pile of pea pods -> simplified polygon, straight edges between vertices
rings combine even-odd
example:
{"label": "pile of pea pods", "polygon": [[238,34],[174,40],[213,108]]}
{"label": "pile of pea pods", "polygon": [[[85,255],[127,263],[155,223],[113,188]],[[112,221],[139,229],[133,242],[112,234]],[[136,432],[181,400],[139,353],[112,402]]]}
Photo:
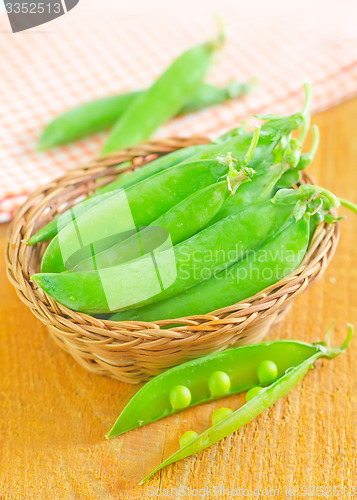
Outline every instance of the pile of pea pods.
{"label": "pile of pea pods", "polygon": [[292,115],[259,117],[264,123],[248,132],[243,125],[208,144],[184,148],[158,158],[131,172],[119,174],[117,179],[59,216],[30,238],[29,245],[50,240],[42,259],[41,270],[31,278],[58,302],[74,310],[119,321],[154,321],[206,314],[249,297],[275,283],[298,267],[306,252],[316,226],[324,220],[335,223],[328,211],[343,203],[356,211],[355,206],[338,198],[324,188],[314,185],[302,185],[297,189],[291,188],[299,182],[301,173],[312,160],[317,150],[319,136],[317,126],[311,127],[312,143],[310,151],[302,152],[309,125],[310,87],[305,85],[306,96],[302,110]]}

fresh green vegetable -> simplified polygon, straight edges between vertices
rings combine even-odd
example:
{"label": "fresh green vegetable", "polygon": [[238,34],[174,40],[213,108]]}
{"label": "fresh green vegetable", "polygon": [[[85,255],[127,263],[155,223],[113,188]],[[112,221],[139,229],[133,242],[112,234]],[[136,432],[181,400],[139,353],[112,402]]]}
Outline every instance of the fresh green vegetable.
{"label": "fresh green vegetable", "polygon": [[247,403],[248,402],[254,398],[261,392],[262,388],[263,387],[256,386],[254,387],[253,387],[248,391],[247,392],[245,398]]}
{"label": "fresh green vegetable", "polygon": [[231,381],[228,374],[222,371],[214,371],[210,376],[208,380],[208,386],[210,393],[212,397],[218,397],[226,394],[229,392],[231,385]]}
{"label": "fresh green vegetable", "polygon": [[[116,180],[100,188],[91,196],[76,206],[78,215],[94,207],[101,201],[98,195],[124,188],[128,188],[162,171],[191,159],[195,161],[208,159],[215,160],[219,157],[225,157],[229,151],[234,158],[242,154],[242,150],[246,150],[253,139],[254,135],[245,132],[245,125],[241,126],[228,132],[209,145],[198,145],[178,150],[163,156],[129,173],[121,173]],[[282,175],[286,168],[283,164],[275,165],[277,156],[274,151],[279,142],[286,142],[285,132],[281,135],[279,130],[269,125],[269,132],[264,131],[267,124],[263,124],[263,131],[255,148],[254,154],[249,166],[259,171],[253,184],[257,186],[257,191],[244,189],[242,193],[241,202],[236,198],[234,203],[226,207],[226,212],[222,211],[217,220],[230,213],[234,213],[241,206],[245,206],[245,199],[248,205],[253,200],[264,199],[266,195],[273,187],[273,183]],[[53,238],[58,232],[58,227],[63,228],[65,220],[72,220],[72,213],[65,213],[60,216],[62,223],[58,226],[56,218],[28,240],[30,245]],[[288,131],[287,134],[301,123],[303,123],[303,113],[298,120],[294,114],[283,119],[283,129]],[[269,170],[266,176],[258,175],[267,169]],[[308,89],[306,99],[308,99]]]}
{"label": "fresh green vegetable", "polygon": [[[254,347],[257,353],[266,355],[266,358],[272,359],[270,354],[271,346],[277,347],[279,355],[276,361],[279,368],[280,377],[272,384],[264,388],[260,388],[259,392],[244,405],[217,423],[189,442],[164,461],[144,478],[140,484],[144,482],[159,470],[168,465],[203,450],[244,426],[286,394],[301,381],[317,360],[321,358],[333,359],[346,350],[352,338],[354,328],[349,324],[347,338],[340,347],[329,347],[323,342],[310,345],[297,342],[290,342],[286,344],[293,348],[290,352],[290,364],[286,363],[285,350],[280,342],[274,342],[250,347],[253,351]],[[240,375],[244,377],[244,371],[241,367]],[[282,365],[286,366],[281,370]]]}
{"label": "fresh green vegetable", "polygon": [[190,391],[187,387],[182,385],[177,385],[179,386],[176,386],[170,391],[169,396],[170,403],[172,407],[173,410],[177,410],[185,408],[190,405],[191,399],[191,395]]}
{"label": "fresh green vegetable", "polygon": [[[195,145],[179,149],[159,157],[128,173],[126,172],[121,173],[114,181],[98,188],[90,198],[94,198],[103,193],[119,189],[128,188],[154,175],[178,164],[184,161],[203,150],[211,146],[206,144],[207,145]],[[94,205],[98,200],[93,200]]]}
{"label": "fresh green vegetable", "polygon": [[314,159],[318,148],[319,140],[319,131],[317,126],[314,126],[311,128],[313,136],[313,141],[310,152],[301,154],[299,161],[296,168],[290,169],[283,173],[277,183],[275,187],[275,192],[283,188],[288,188],[299,183],[301,176],[301,171],[305,169]]}
{"label": "fresh green vegetable", "polygon": [[290,171],[295,171],[295,164],[299,161],[301,145],[294,140],[288,141],[288,137],[284,136],[273,151],[273,160],[272,165],[268,168],[262,169],[260,168],[257,174],[252,177],[252,182],[245,186],[243,185],[235,195],[228,198],[222,207],[215,216],[210,220],[210,225],[226,217],[235,213],[252,204],[269,198],[274,187],[279,179],[286,173]]}
{"label": "fresh green vegetable", "polygon": [[252,174],[251,169],[242,169],[238,172],[232,168],[224,180],[206,187],[184,199],[146,227],[123,241],[116,242],[108,248],[80,262],[72,271],[77,272],[97,270],[115,266],[140,257],[156,249],[160,239],[169,238],[171,244],[175,245],[193,236],[206,226],[222,207],[227,197],[234,194],[241,184],[249,180]]}
{"label": "fresh green vegetable", "polygon": [[183,447],[194,439],[198,436],[197,432],[193,431],[188,431],[182,435],[179,441],[180,447]]}
{"label": "fresh green vegetable", "polygon": [[197,111],[211,106],[220,104],[228,100],[234,100],[247,94],[256,86],[256,82],[254,79],[247,83],[242,83],[235,81],[229,82],[227,86],[220,87],[204,83],[201,84],[198,90],[194,95],[183,107],[179,113],[181,115]]}
{"label": "fresh green vegetable", "polygon": [[125,110],[112,129],[102,151],[105,153],[141,142],[146,139],[163,123],[176,115],[197,91],[208,68],[213,51],[221,46],[224,37],[222,31],[217,39],[191,48],[178,57],[154,83],[149,89],[137,96]]}
{"label": "fresh green vegetable", "polygon": [[[46,126],[40,137],[38,147],[39,150],[45,150],[61,144],[67,143],[81,138],[110,128],[121,116],[129,106],[133,104],[134,100],[146,91],[133,91],[99,99],[85,103],[66,112],[58,116]],[[227,100],[236,99],[250,92],[254,85],[254,81],[244,84],[232,80],[226,87],[221,87],[205,83],[201,83],[196,91],[189,100],[181,109],[178,114],[186,114],[214,105],[222,103]]]}
{"label": "fresh green vegetable", "polygon": [[233,413],[233,410],[230,408],[220,408],[213,413],[211,418],[212,420],[212,424],[214,425],[225,419],[227,417]]}
{"label": "fresh green vegetable", "polygon": [[[119,174],[116,180],[101,187],[95,191],[95,193],[76,205],[76,214],[80,215],[85,212],[94,207],[104,199],[100,195],[113,192],[124,188],[128,188],[162,171],[179,164],[203,150],[207,152],[211,147],[216,148],[217,144],[222,150],[222,144],[230,140],[238,135],[244,135],[244,127],[242,126],[225,133],[223,136],[216,138],[211,144],[195,145],[180,149],[164,155],[128,173],[124,172]],[[60,215],[33,235],[28,242],[29,246],[35,244],[41,241],[47,241],[55,237],[59,228],[63,229],[67,224],[73,220],[73,213],[69,210]],[[130,166],[129,162],[127,162],[118,166],[122,168]]]}
{"label": "fresh green vegetable", "polygon": [[[42,228],[34,235],[28,240],[28,245],[33,245],[37,243],[42,241],[46,241],[55,237],[58,232],[60,231],[74,220],[93,206],[91,198],[87,198],[81,202],[73,206],[73,207],[61,214],[56,217],[49,223]],[[106,200],[112,196],[113,192],[109,191],[98,196],[97,199],[97,203],[101,203],[102,201]]]}
{"label": "fresh green vegetable", "polygon": [[[209,145],[194,145],[186,148],[179,149],[153,160],[139,168],[128,173],[126,172],[119,174],[116,180],[101,187],[95,191],[95,193],[76,205],[76,206],[60,215],[33,235],[28,242],[29,245],[33,245],[41,241],[47,241],[55,237],[57,233],[73,220],[73,214],[75,210],[76,217],[94,207],[106,198],[102,196],[124,188],[128,188],[141,181],[173,166],[185,160],[191,156],[197,153],[203,148],[209,147]],[[126,161],[125,166],[129,166]],[[120,165],[121,169],[124,165]]]}
{"label": "fresh green vegetable", "polygon": [[[278,381],[287,373],[317,353],[321,353],[326,349],[322,343],[316,344],[308,344],[300,341],[284,340],[279,340],[238,347],[197,358],[169,369],[153,378],[142,387],[125,406],[108,434],[106,438],[112,438],[170,415],[177,413],[180,409],[173,409],[169,396],[172,389],[182,384],[190,392],[191,398],[187,408],[224,396],[249,391],[254,388],[255,392],[262,390],[262,387],[256,387],[259,382],[257,372],[258,366],[267,359],[275,363],[278,369]],[[212,394],[209,384],[214,373],[224,373],[229,377],[230,383],[228,391],[223,393]],[[352,332],[349,332],[349,339]]]}
{"label": "fresh green vegetable", "polygon": [[257,373],[259,381],[259,383],[263,385],[267,385],[272,383],[274,382],[276,378],[278,373],[278,369],[276,365],[273,361],[269,360],[263,360],[259,365],[257,369]]}

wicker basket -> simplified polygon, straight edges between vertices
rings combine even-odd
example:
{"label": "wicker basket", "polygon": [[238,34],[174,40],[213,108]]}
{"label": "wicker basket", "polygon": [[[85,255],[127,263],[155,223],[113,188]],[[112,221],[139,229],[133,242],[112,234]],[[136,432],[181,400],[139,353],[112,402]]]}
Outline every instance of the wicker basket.
{"label": "wicker basket", "polygon": [[[84,367],[93,372],[130,383],[140,383],[170,367],[191,359],[235,346],[260,341],[266,334],[271,326],[281,320],[282,316],[294,299],[321,277],[335,250],[339,234],[338,225],[320,225],[317,229],[303,262],[297,270],[273,286],[246,300],[205,315],[184,317],[173,322],[180,325],[169,329],[161,328],[174,323],[170,320],[153,322],[114,322],[96,319],[88,315],[70,310],[56,302],[28,278],[39,269],[46,243],[30,247],[25,244],[32,234],[52,219],[55,214],[69,208],[100,185],[112,182],[121,170],[117,166],[122,162],[130,160],[134,166],[139,166],[153,158],[153,154],[159,155],[194,144],[209,143],[208,139],[195,137],[190,139],[174,138],[159,142],[151,141],[98,158],[85,166],[72,171],[34,192],[17,212],[9,230],[9,240],[6,252],[7,273],[20,298],[47,327],[54,340]],[[303,182],[313,182],[306,173]]]}

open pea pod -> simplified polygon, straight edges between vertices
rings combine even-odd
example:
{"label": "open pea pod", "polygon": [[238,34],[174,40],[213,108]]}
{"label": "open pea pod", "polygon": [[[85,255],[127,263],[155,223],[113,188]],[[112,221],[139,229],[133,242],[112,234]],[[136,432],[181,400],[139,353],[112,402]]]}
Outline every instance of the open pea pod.
{"label": "open pea pod", "polygon": [[[270,385],[262,389],[245,404],[209,428],[186,444],[164,461],[144,478],[140,485],[165,466],[194,454],[208,447],[234,432],[252,420],[291,390],[300,381],[319,358],[333,359],[347,349],[353,334],[353,327],[349,324],[347,338],[340,347],[328,347],[324,342],[312,344],[290,341],[279,341],[237,348],[222,354],[213,355],[197,360],[196,372],[189,368],[193,362],[180,366],[177,374],[190,385],[196,398],[195,405],[206,400],[202,394],[207,395],[207,378],[217,366],[231,372],[232,384],[235,393],[248,389],[256,382],[256,374],[259,361],[268,359],[274,361],[278,368],[278,379]],[[143,413],[140,403],[140,392],[149,390],[150,396],[149,412],[157,408],[155,393],[161,385],[165,385],[167,394],[170,382],[170,375],[176,381],[175,377],[171,373],[175,373],[172,369],[145,385],[132,400],[136,404],[138,413],[146,415],[147,407]],[[119,418],[112,430],[124,428],[125,422],[132,416],[127,409],[133,411],[129,403]],[[226,366],[217,362],[226,356],[230,354],[230,358],[226,359]],[[201,380],[201,385],[194,383],[195,378]],[[165,391],[160,398],[165,401]],[[159,377],[163,378],[157,382]]]}
{"label": "open pea pod", "polygon": [[[183,409],[198,405],[214,399],[246,391],[259,384],[257,376],[257,367],[263,361],[268,359],[274,362],[278,368],[278,377],[282,376],[288,368],[299,364],[308,357],[316,353],[317,347],[306,343],[293,341],[283,340],[239,347],[192,360],[172,368],[155,377],[144,385],[127,404],[106,437],[111,438],[178,412]],[[182,408],[173,408],[170,402],[170,392],[177,386],[186,386],[191,394],[191,401]],[[230,386],[228,390],[223,390],[218,394],[212,395],[209,388],[209,379],[216,372],[224,372],[229,376]]]}

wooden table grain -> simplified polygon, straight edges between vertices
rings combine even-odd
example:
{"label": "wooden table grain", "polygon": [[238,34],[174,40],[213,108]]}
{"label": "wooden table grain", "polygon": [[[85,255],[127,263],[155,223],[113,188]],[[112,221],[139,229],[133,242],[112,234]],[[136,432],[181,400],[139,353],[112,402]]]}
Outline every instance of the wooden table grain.
{"label": "wooden table grain", "polygon": [[[357,338],[347,352],[332,361],[322,360],[290,394],[242,429],[200,453],[168,467],[142,486],[137,483],[149,471],[177,448],[179,435],[190,428],[200,432],[208,426],[212,411],[221,406],[237,407],[244,402],[242,396],[234,396],[194,408],[108,441],[104,436],[125,404],[138,388],[86,372],[68,355],[60,350],[49,337],[45,328],[20,301],[6,278],[3,258],[0,267],[0,499],[119,499],[174,498],[180,493],[182,498],[320,498],[323,493],[331,498],[346,499],[357,495]],[[342,210],[349,217],[341,222],[341,237],[336,254],[321,281],[297,299],[285,320],[268,335],[270,339],[298,339],[311,342],[322,338],[331,322],[335,321],[334,343],[339,344],[345,336],[347,322],[357,323],[357,218]],[[357,98],[314,117],[312,121],[320,127],[321,141],[319,151],[310,171],[321,184],[341,196],[357,201]],[[6,239],[6,226],[0,226],[0,246],[3,253]]]}

